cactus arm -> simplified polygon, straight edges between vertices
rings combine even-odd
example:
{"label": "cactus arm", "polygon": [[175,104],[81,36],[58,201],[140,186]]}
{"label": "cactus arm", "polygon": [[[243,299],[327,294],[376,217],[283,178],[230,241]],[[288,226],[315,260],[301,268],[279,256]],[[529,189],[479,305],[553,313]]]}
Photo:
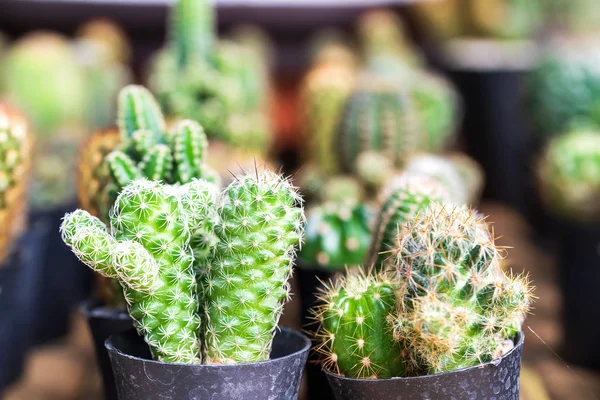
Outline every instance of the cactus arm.
{"label": "cactus arm", "polygon": [[159,144],[150,149],[144,157],[140,165],[141,172],[143,176],[151,180],[163,181],[168,181],[171,176],[171,171],[173,164],[173,157],[168,146]]}
{"label": "cactus arm", "polygon": [[176,167],[178,176],[181,183],[186,183],[195,177],[202,177],[202,169],[204,158],[204,154],[208,146],[208,142],[205,134],[202,128],[197,122],[189,120],[184,120],[177,124],[175,131],[174,146],[174,157],[176,161]]}
{"label": "cactus arm", "polygon": [[152,95],[147,89],[141,86],[131,85],[120,91],[118,102],[118,125],[124,142],[130,140],[135,132],[141,130],[148,130],[153,133],[157,143],[161,143],[166,129],[165,120],[159,107]]}
{"label": "cactus arm", "polygon": [[126,154],[117,150],[108,154],[105,159],[110,171],[111,175],[119,187],[124,187],[134,180],[140,178],[142,175],[132,159]]}
{"label": "cactus arm", "polygon": [[147,155],[147,154],[157,143],[154,136],[153,132],[149,130],[142,129],[142,130],[135,131],[132,135],[133,148],[139,157],[142,158]]}
{"label": "cactus arm", "polygon": [[214,12],[210,0],[178,0],[172,8],[170,31],[172,45],[174,49],[178,67],[182,70],[186,68],[195,59],[208,59],[214,42]]}
{"label": "cactus arm", "polygon": [[117,274],[121,282],[131,289],[137,291],[150,292],[159,284],[158,273],[158,264],[144,247],[139,243],[132,241],[123,241],[116,244],[112,252],[112,257],[113,263],[116,267]]}

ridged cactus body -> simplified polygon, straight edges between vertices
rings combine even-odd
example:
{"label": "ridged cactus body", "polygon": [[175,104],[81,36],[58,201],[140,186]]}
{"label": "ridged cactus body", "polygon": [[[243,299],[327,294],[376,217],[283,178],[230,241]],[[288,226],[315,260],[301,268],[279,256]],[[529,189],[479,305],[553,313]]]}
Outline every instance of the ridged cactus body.
{"label": "ridged cactus body", "polygon": [[315,266],[334,269],[343,271],[345,267],[357,266],[363,263],[371,241],[370,226],[370,211],[364,204],[342,203],[330,203],[315,207],[308,212],[305,233],[305,242],[299,254],[299,258],[310,266]]}
{"label": "ridged cactus body", "polygon": [[174,50],[178,67],[183,70],[195,60],[200,59],[208,59],[214,44],[215,28],[215,17],[212,5],[209,0],[177,0],[173,6],[171,14],[172,21],[170,27],[170,40]]}
{"label": "ridged cactus body", "polygon": [[202,276],[203,297],[206,322],[205,327],[205,354],[207,363],[224,364],[243,362],[265,361],[269,357],[274,331],[289,293],[288,279],[292,271],[292,264],[296,246],[301,239],[303,223],[303,212],[299,204],[301,200],[295,189],[283,178],[269,171],[259,172],[250,172],[234,181],[226,190],[218,211],[218,221],[215,226],[216,243]]}
{"label": "ridged cactus body", "polygon": [[399,232],[406,222],[435,202],[442,202],[448,200],[448,195],[443,186],[431,179],[420,175],[403,174],[393,180],[382,192],[380,198],[380,206],[366,263],[369,267],[373,266],[378,270],[385,269],[389,259],[393,259],[393,250],[397,244],[396,240]]}
{"label": "ridged cactus body", "polygon": [[198,315],[199,300],[193,251],[190,246],[191,233],[206,221],[214,218],[216,191],[213,185],[205,181],[195,180],[179,188],[145,180],[136,180],[122,190],[111,212],[111,234],[99,219],[82,210],[66,215],[61,228],[63,241],[71,247],[80,260],[104,276],[118,279],[124,288],[129,311],[139,332],[149,345],[155,358],[163,362],[201,363],[200,344],[200,321]]}
{"label": "ridged cactus body", "polygon": [[398,295],[398,286],[384,276],[366,276],[358,274],[352,274],[341,279],[331,287],[326,287],[320,297],[324,305],[315,311],[316,317],[322,324],[317,334],[321,342],[317,350],[323,356],[324,368],[351,378],[385,379],[405,375],[410,366],[404,358],[402,343],[392,333]]}
{"label": "ridged cactus body", "polygon": [[600,194],[600,131],[572,131],[563,136],[551,140],[547,148],[538,163],[537,173],[542,200],[551,212],[560,217],[583,222],[600,221],[600,206],[597,199]]}
{"label": "ridged cactus body", "polygon": [[436,203],[406,223],[398,233],[393,256],[388,259],[388,265],[393,266],[404,285],[402,295],[403,305],[396,321],[396,334],[405,340],[410,350],[430,373],[439,373],[476,365],[498,358],[512,347],[512,340],[521,327],[531,299],[531,293],[525,278],[506,275],[501,268],[501,255],[482,217],[465,206],[453,207]]}

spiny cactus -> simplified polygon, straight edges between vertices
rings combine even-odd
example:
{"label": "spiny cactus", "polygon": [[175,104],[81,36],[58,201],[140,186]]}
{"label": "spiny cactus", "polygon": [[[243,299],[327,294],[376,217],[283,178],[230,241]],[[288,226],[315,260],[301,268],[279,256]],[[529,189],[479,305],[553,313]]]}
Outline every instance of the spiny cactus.
{"label": "spiny cactus", "polygon": [[397,174],[397,172],[391,160],[390,160],[382,154],[372,151],[368,151],[360,154],[357,158],[355,168],[356,174],[359,179],[368,190],[373,191],[376,195],[380,190],[389,180],[389,178]]}
{"label": "spiny cactus", "polygon": [[600,127],[600,47],[595,37],[583,39],[556,41],[543,53],[540,62],[528,78],[529,94],[529,100],[534,121],[539,132],[546,137],[554,136],[562,133],[567,130],[583,127]]}
{"label": "spiny cactus", "polygon": [[496,246],[483,218],[466,206],[453,207],[446,205],[434,204],[401,226],[397,236],[395,249],[386,264],[395,268],[399,280],[403,283],[401,292],[402,306],[396,321],[395,334],[405,342],[413,359],[421,361],[425,369],[430,373],[446,372],[487,362],[497,358],[512,348],[512,340],[519,330],[529,308],[532,295],[526,277],[507,275],[501,269],[501,252]]}
{"label": "spiny cactus", "polygon": [[251,172],[237,179],[226,190],[218,211],[218,222],[215,226],[216,244],[203,271],[202,282],[205,319],[205,359],[207,363],[221,364],[262,361],[269,357],[274,332],[285,302],[289,296],[289,280],[296,246],[301,241],[304,218],[300,197],[293,186],[280,176],[270,171]]}
{"label": "spiny cactus", "polygon": [[365,275],[361,273],[354,273],[342,278],[335,283],[322,289],[319,297],[323,305],[314,310],[315,319],[321,323],[316,336],[320,342],[316,350],[322,355],[324,368],[347,377],[356,378],[382,379],[408,375],[412,367],[404,355],[402,343],[394,337],[392,330],[398,299],[398,285],[383,275]]}
{"label": "spiny cactus", "polygon": [[23,117],[0,103],[0,264],[9,253],[12,245],[25,226],[26,220],[28,174],[31,162],[32,136],[27,122]]}
{"label": "spiny cactus", "polygon": [[111,213],[111,234],[99,219],[82,210],[78,210],[65,216],[61,229],[63,241],[71,247],[80,260],[105,277],[118,279],[123,286],[129,310],[139,333],[143,335],[155,358],[164,362],[201,363],[200,344],[200,322],[198,314],[199,299],[196,278],[196,270],[193,266],[195,259],[190,243],[191,234],[214,218],[216,196],[217,192],[212,184],[202,180],[194,180],[181,187],[170,186],[145,180],[136,180],[124,188],[116,201]]}
{"label": "spiny cactus", "polygon": [[443,187],[438,183],[430,178],[414,174],[402,174],[392,180],[380,195],[380,206],[367,259],[367,266],[380,270],[384,269],[388,259],[393,258],[393,250],[396,245],[397,236],[404,223],[423,211],[432,203],[447,201],[448,195]]}
{"label": "spiny cactus", "polygon": [[364,204],[342,203],[329,203],[312,208],[308,213],[305,234],[305,243],[299,254],[299,258],[308,266],[315,266],[339,270],[343,270],[347,267],[358,266],[363,262],[371,241],[370,226],[371,212]]}
{"label": "spiny cactus", "polygon": [[541,196],[547,208],[553,213],[561,217],[583,222],[600,221],[600,205],[597,200],[600,193],[600,131],[572,131],[563,136],[551,140],[539,162],[537,172]]}
{"label": "spiny cactus", "polygon": [[341,63],[336,62],[318,65],[310,71],[303,83],[302,108],[305,134],[307,141],[306,157],[325,175],[330,175],[338,172],[339,164],[336,158],[336,151],[335,147],[336,131],[344,104],[352,91],[355,74],[352,67]]}

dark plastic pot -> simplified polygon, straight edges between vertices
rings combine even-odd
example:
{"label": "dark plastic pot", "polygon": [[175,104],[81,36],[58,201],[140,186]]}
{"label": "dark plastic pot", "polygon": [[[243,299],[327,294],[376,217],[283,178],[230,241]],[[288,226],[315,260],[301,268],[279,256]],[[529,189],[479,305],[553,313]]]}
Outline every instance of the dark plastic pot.
{"label": "dark plastic pot", "polygon": [[325,371],[337,400],[411,400],[490,399],[519,400],[520,384],[519,380],[521,359],[524,337],[521,333],[516,340],[515,348],[499,359],[493,362],[456,371],[434,375],[408,378],[398,378],[378,380],[364,379],[350,379]]}
{"label": "dark plastic pot", "polygon": [[83,303],[81,307],[81,311],[86,318],[92,335],[98,366],[102,376],[104,387],[104,395],[106,400],[118,400],[113,372],[109,357],[105,347],[105,341],[111,336],[118,333],[126,331],[132,328],[132,321],[126,310],[114,309],[102,306],[99,300],[90,300]]}
{"label": "dark plastic pot", "polygon": [[214,400],[284,400],[297,399],[303,370],[311,344],[304,335],[286,328],[282,328],[275,336],[270,360],[262,362],[234,365],[193,365],[165,363],[151,360],[148,347],[143,340],[134,330],[112,336],[106,341],[106,347],[109,353],[114,372],[119,400],[209,399]]}
{"label": "dark plastic pot", "polygon": [[562,354],[567,361],[590,369],[600,370],[600,225],[592,226],[563,221],[558,223],[559,241],[558,252],[560,284],[563,301],[563,337]]}

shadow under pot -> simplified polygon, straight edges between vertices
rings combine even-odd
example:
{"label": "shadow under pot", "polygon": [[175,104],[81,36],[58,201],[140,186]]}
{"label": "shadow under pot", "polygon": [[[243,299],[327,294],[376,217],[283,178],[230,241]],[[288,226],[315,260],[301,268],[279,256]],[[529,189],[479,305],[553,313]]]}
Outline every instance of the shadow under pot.
{"label": "shadow under pot", "polygon": [[588,225],[581,223],[559,220],[557,224],[558,242],[558,252],[560,285],[563,301],[563,311],[562,316],[564,333],[561,354],[568,362],[600,372],[600,347],[597,342],[600,337],[600,225]]}
{"label": "shadow under pot", "polygon": [[131,318],[125,309],[116,309],[104,306],[99,300],[95,299],[86,301],[82,304],[80,309],[87,321],[92,335],[98,366],[100,370],[103,382],[104,390],[104,398],[107,400],[117,400],[118,398],[112,369],[108,353],[105,347],[105,341],[112,335],[132,329],[133,323]]}
{"label": "shadow under pot", "polygon": [[114,335],[105,342],[112,364],[119,400],[201,399],[222,400],[286,400],[298,398],[303,369],[312,343],[303,335],[287,328],[282,328],[275,334],[270,360],[261,362],[231,365],[211,365],[166,363],[152,360],[148,347],[141,337],[133,330]]}
{"label": "shadow under pot", "polygon": [[336,400],[437,400],[460,399],[494,399],[519,400],[520,390],[520,367],[524,336],[521,332],[515,340],[515,347],[499,359],[488,363],[454,371],[432,375],[405,378],[377,379],[354,379],[341,376],[325,371],[331,385]]}

